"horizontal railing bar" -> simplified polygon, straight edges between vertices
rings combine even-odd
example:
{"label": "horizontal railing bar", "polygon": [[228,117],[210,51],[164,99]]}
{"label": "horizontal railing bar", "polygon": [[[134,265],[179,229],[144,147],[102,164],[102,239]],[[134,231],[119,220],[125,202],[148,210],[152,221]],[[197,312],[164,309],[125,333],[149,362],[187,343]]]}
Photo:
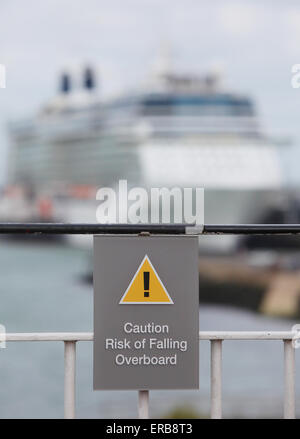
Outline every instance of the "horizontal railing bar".
{"label": "horizontal railing bar", "polygon": [[199,331],[199,340],[290,340],[294,338],[297,334],[296,332],[288,331],[212,331],[214,332],[208,331]]}
{"label": "horizontal railing bar", "polygon": [[207,235],[214,234],[223,234],[264,235],[275,235],[300,234],[300,224],[208,224],[201,226],[190,224],[90,224],[86,223],[82,224],[48,223],[0,223],[0,234],[86,234],[90,235],[99,234],[137,234],[142,232],[146,232],[154,234],[177,234],[181,235],[190,234],[194,234],[198,235],[203,234]]}
{"label": "horizontal railing bar", "polygon": [[300,234],[300,224],[224,224],[207,224],[209,225],[204,225],[203,234],[230,234],[261,235],[284,234],[282,235],[291,234]]}
{"label": "horizontal railing bar", "polygon": [[137,234],[143,232],[147,232],[155,234],[185,234],[185,229],[190,226],[187,224],[169,224],[165,225],[155,224],[138,224],[134,225],[124,224],[88,224],[86,223],[82,224],[78,223],[76,224],[54,223],[0,223],[0,234],[81,234],[86,234],[90,235],[101,234]]}
{"label": "horizontal railing bar", "polygon": [[[292,340],[297,334],[296,332],[288,331],[199,331],[199,340]],[[93,341],[93,332],[53,332],[40,332],[38,333],[9,333],[0,335],[1,340],[5,337],[6,341]]]}
{"label": "horizontal railing bar", "polygon": [[[5,336],[5,341],[65,341],[63,342],[70,341],[93,341],[93,332],[82,332],[78,333],[66,332],[40,332],[38,333],[7,333]],[[0,334],[1,340],[4,336],[4,334]]]}

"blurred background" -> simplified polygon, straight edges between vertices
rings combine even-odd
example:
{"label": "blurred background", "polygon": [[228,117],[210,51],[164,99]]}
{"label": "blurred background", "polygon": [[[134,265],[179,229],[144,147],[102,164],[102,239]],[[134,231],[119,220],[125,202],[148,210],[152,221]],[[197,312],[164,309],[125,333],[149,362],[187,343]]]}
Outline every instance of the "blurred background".
{"label": "blurred background", "polygon": [[[120,179],[126,179],[130,187],[205,187],[205,223],[297,223],[300,219],[300,180],[297,163],[300,157],[299,90],[292,87],[292,66],[300,62],[300,6],[296,0],[287,2],[228,0],[198,1],[115,0],[107,1],[27,0],[26,7],[18,0],[1,0],[0,5],[0,63],[6,66],[6,88],[0,90],[0,221],[37,221],[96,222],[96,190],[104,186],[116,187]],[[209,237],[199,239],[200,325],[201,330],[290,330],[300,315],[300,240],[295,237]],[[0,321],[9,332],[50,331],[92,331],[92,238],[75,237],[51,241],[8,236],[0,244]],[[63,412],[63,346],[55,343],[13,343],[0,352],[1,389],[0,417],[61,417]],[[228,417],[280,417],[282,412],[283,345],[278,342],[227,342],[224,347],[224,415]],[[92,344],[84,343],[78,347],[77,376],[77,416],[82,417],[136,417],[136,392],[92,392]],[[151,416],[209,416],[209,347],[204,341],[200,347],[200,391],[151,392]],[[296,393],[300,395],[299,379]]]}

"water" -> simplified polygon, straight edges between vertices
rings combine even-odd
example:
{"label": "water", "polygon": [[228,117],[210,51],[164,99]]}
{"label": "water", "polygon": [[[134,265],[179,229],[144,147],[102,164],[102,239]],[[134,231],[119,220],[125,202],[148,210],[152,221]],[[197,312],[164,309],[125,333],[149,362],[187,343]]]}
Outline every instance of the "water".
{"label": "water", "polygon": [[[69,248],[56,244],[25,244],[0,242],[1,281],[0,286],[1,303],[0,310],[0,323],[5,324],[7,332],[54,331],[92,331],[92,287],[81,282],[80,275],[85,273],[88,263],[88,253],[82,250]],[[7,348],[0,350],[1,389],[0,394],[0,417],[7,418],[59,418],[63,416],[63,342],[16,342],[7,344]],[[281,417],[283,406],[283,345],[282,341],[256,342],[250,341],[244,342],[228,341],[224,343],[223,386],[223,404],[225,417]],[[77,417],[137,417],[137,392],[119,391],[92,391],[92,342],[77,343]],[[210,366],[209,341],[200,343],[200,391],[152,391],[150,397],[151,416],[163,416],[173,409],[187,405],[203,415],[209,415],[209,374]],[[295,322],[267,317],[236,309],[202,305],[200,309],[200,329],[205,330],[289,330]],[[298,369],[300,364],[300,353],[296,350],[296,362]],[[300,395],[300,382],[298,378],[296,386],[298,399]]]}

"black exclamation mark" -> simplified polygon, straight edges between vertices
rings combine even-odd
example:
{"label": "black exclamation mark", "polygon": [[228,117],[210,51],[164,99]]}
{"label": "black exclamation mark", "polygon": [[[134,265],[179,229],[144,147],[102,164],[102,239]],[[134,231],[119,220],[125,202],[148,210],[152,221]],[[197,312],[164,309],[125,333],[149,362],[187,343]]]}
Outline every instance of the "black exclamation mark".
{"label": "black exclamation mark", "polygon": [[143,272],[144,280],[144,297],[149,297],[149,289],[150,273],[148,272]]}

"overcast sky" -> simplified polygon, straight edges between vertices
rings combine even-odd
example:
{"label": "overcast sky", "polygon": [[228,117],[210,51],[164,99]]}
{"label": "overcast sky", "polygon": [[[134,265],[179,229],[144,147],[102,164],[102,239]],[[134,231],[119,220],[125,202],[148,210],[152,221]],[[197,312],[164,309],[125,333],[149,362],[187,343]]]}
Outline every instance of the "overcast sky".
{"label": "overcast sky", "polygon": [[293,0],[148,0],[0,0],[0,63],[7,66],[7,89],[0,89],[0,170],[3,176],[8,141],[5,126],[7,120],[32,114],[57,91],[57,73],[66,65],[90,61],[99,67],[101,76],[101,93],[106,94],[131,87],[146,76],[162,42],[170,42],[174,56],[174,63],[181,71],[204,72],[212,66],[223,67],[225,85],[241,93],[248,93],[255,99],[263,124],[271,135],[285,135],[293,138],[300,148],[300,90],[291,88],[291,66],[300,62],[300,1]]}

